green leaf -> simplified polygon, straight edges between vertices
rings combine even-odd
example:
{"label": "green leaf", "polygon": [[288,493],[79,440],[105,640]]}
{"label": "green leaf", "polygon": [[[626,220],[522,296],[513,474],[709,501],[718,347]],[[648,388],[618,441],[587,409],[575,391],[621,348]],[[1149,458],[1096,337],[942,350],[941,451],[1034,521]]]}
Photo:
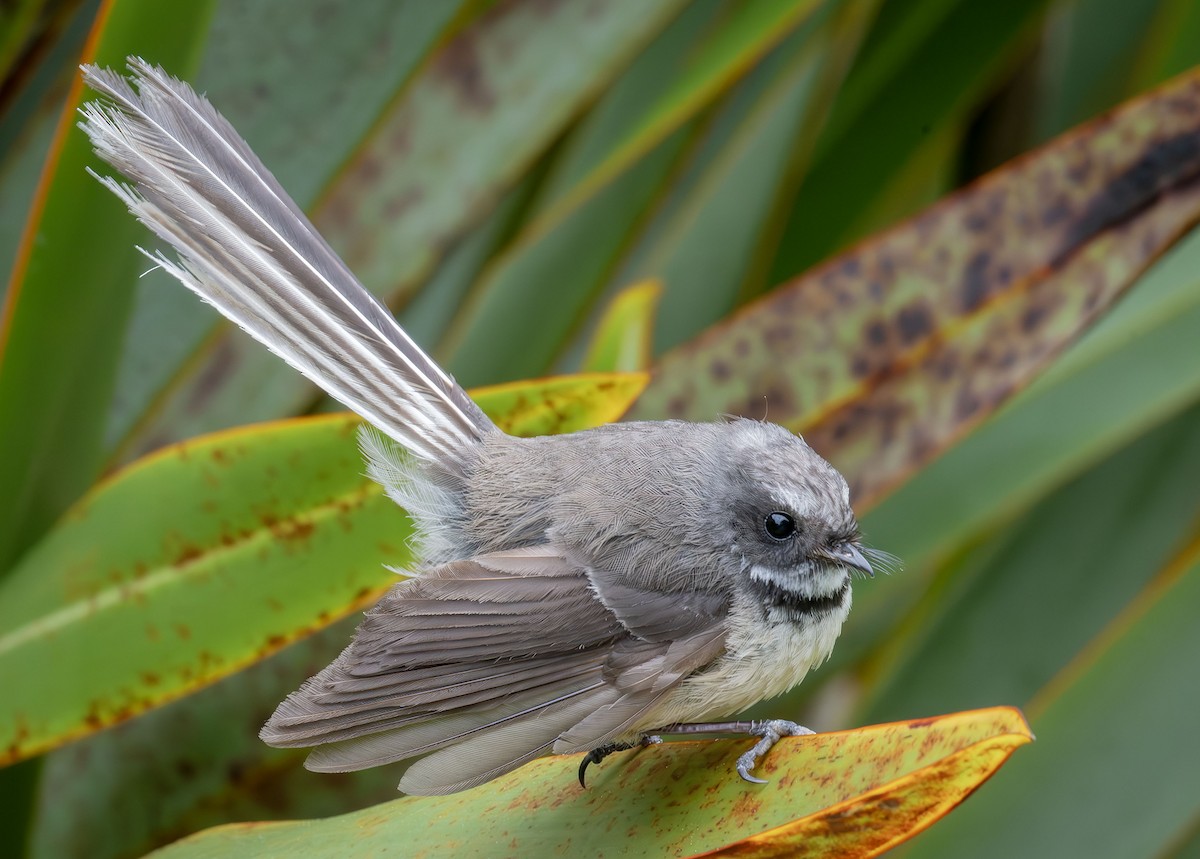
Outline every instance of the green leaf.
{"label": "green leaf", "polygon": [[1031,737],[1020,714],[1008,708],[995,709],[781,741],[760,767],[772,784],[750,787],[732,774],[734,759],[745,744],[731,742],[671,743],[612,758],[590,772],[586,791],[575,782],[581,755],[542,758],[481,788],[445,797],[408,798],[329,820],[262,824],[234,824],[203,832],[155,854],[163,859],[252,855],[340,856],[387,850],[403,842],[405,856],[542,856],[566,850],[578,856],[717,855],[797,855],[798,849],[813,850],[813,855],[873,856],[915,834],[954,807]]}
{"label": "green leaf", "polygon": [[[6,93],[0,104],[0,299],[11,285],[9,281],[38,184],[42,167],[53,144],[55,131],[77,72],[76,65],[83,50],[99,0],[90,0],[72,15],[59,14],[39,37],[39,49],[22,64],[20,71],[5,80]],[[32,9],[38,2],[25,4]]]}
{"label": "green leaf", "polygon": [[[259,0],[218,3],[195,84],[232,123],[302,208],[310,207],[365,137],[420,61],[459,13],[465,1],[342,3],[334,16],[325,0]],[[138,279],[126,347],[121,357],[116,398],[108,417],[106,448],[110,462],[126,462],[165,443],[254,419],[283,416],[295,411],[297,398],[312,397],[309,385],[247,338],[234,334],[235,347],[222,346],[227,335],[218,314],[183,290],[168,273],[156,270]],[[171,389],[198,373],[186,395],[170,396]],[[125,238],[120,245],[145,269],[144,261]],[[119,221],[120,207],[109,208],[105,223]],[[236,389],[236,396],[220,395],[222,385]]]}
{"label": "green leaf", "polygon": [[[631,56],[678,12],[684,0],[609,0],[585,4],[519,0],[490,6],[428,48],[432,26],[410,31],[403,25],[414,16],[424,21],[447,14],[447,4],[388,4],[391,37],[369,42],[383,59],[357,58],[355,76],[347,81],[332,71],[314,88],[323,98],[365,100],[357,111],[335,110],[335,122],[319,114],[303,125],[305,144],[286,151],[288,171],[304,172],[300,154],[312,134],[339,141],[319,163],[337,170],[319,190],[312,180],[292,178],[311,199],[307,208],[315,225],[361,280],[376,293],[408,296],[455,240],[494,209],[503,195],[580,110],[629,62]],[[252,420],[269,419],[304,411],[317,397],[311,385],[224,324],[213,335],[171,363],[169,379],[121,446],[122,460],[170,441]],[[305,89],[286,84],[290,75],[300,76],[308,55],[281,41],[275,63],[286,63],[265,78],[270,93],[287,88],[287,99],[303,102]],[[355,36],[379,14],[376,4],[355,4],[354,27],[333,16],[342,50],[353,50]],[[235,76],[229,75],[227,100],[248,113],[256,108]],[[374,83],[364,96],[359,78],[385,67],[393,88],[384,94]],[[391,66],[408,67],[419,56],[422,62],[408,80],[398,83]],[[311,35],[320,41],[326,7],[316,3],[309,12],[319,24]],[[260,134],[271,149],[288,145],[287,134]],[[271,111],[260,110],[259,128],[271,122],[277,99],[270,97]],[[239,51],[239,68],[256,52]],[[286,7],[274,6],[275,13],[287,16]]]}
{"label": "green leaf", "polygon": [[1200,625],[1195,622],[1195,607],[1200,604],[1200,543],[1192,541],[1139,597],[1041,691],[1029,708],[1039,739],[1038,754],[1027,756],[986,791],[986,801],[974,802],[913,845],[917,856],[961,856],[963,843],[970,840],[972,856],[986,857],[1086,855],[1090,857],[1173,856],[1180,842],[1193,835],[1200,810],[1200,748],[1195,741],[1195,714],[1200,708],[1200,686],[1187,655],[1200,651]]}
{"label": "green leaf", "polygon": [[601,158],[583,176],[578,176],[540,217],[551,224],[561,220],[647,155],[717,97],[797,27],[822,7],[820,0],[759,0],[735,4],[723,9],[719,25],[698,45],[683,72],[671,78],[669,86],[619,141],[608,142]]}
{"label": "green leaf", "polygon": [[1200,514],[1200,408],[1194,407],[1039,502],[1010,527],[944,566],[900,632],[885,639],[886,665],[875,666],[880,675],[860,713],[864,719],[888,718],[926,708],[970,707],[997,700],[1026,703],[1156,577],[1193,533]]}
{"label": "green leaf", "polygon": [[[1033,107],[1033,141],[1041,142],[1093,116],[1134,93],[1130,86],[1137,51],[1144,43],[1147,29],[1156,13],[1157,2],[1129,3],[1119,0],[1078,0],[1057,10],[1047,26],[1044,47],[1043,74],[1050,78],[1049,85],[1038,87],[1039,103]],[[1147,86],[1160,81],[1146,81]]]}
{"label": "green leaf", "polygon": [[[643,223],[669,189],[678,163],[688,157],[681,125],[747,71],[747,65],[797,28],[809,39],[836,3],[792,2],[757,2],[722,7],[715,24],[694,34],[697,22],[709,17],[707,4],[694,5],[654,50],[642,56],[598,110],[551,175],[537,212],[496,265],[485,276],[444,343],[453,373],[470,383],[522,377],[546,371],[567,347],[567,335],[595,301],[629,246],[640,237]],[[801,56],[791,65],[792,76],[774,96],[776,104],[763,106],[757,123],[770,125],[769,154],[755,150],[760,176],[791,153],[785,145],[804,108],[821,113],[808,102],[822,67],[809,56]],[[496,362],[500,337],[517,339],[525,345],[505,363]],[[624,273],[614,282],[616,287],[663,273],[653,267]],[[756,139],[766,132],[756,127],[746,131],[738,145],[750,147],[744,138]],[[657,88],[662,94],[647,106],[646,90]],[[762,193],[759,185],[744,189],[748,199]],[[760,222],[747,215],[745,230]],[[542,309],[535,317],[526,312],[533,305]],[[727,211],[739,212],[736,200]],[[746,153],[735,151],[729,161]]]}
{"label": "green leaf", "polygon": [[1135,79],[1132,85],[1139,89],[1156,84],[1170,77],[1180,74],[1200,62],[1200,7],[1189,0],[1159,0],[1156,13],[1135,65]]}
{"label": "green leaf", "polygon": [[977,182],[899,228],[806,275],[665,357],[633,416],[709,419],[720,413],[760,415],[765,394],[774,420],[794,427],[846,475],[858,508],[868,507],[992,412],[1083,330],[1200,217],[1200,191],[1189,180],[1200,168],[1200,154],[1186,142],[1197,133],[1197,113],[1181,106],[1200,101],[1200,76],[1193,75],[1137,100]]}
{"label": "green leaf", "polygon": [[[140,230],[134,223],[111,218],[111,196],[83,171],[92,158],[86,138],[72,127],[82,88],[77,80],[60,118],[13,271],[0,328],[0,414],[22,418],[0,421],[0,499],[0,572],[4,571],[95,478],[101,463],[104,424],[137,269],[127,249]],[[119,65],[133,48],[145,49],[149,60],[188,69],[202,44],[209,7],[208,3],[168,4],[129,1],[107,7],[92,36],[90,60]]]}
{"label": "green leaf", "polygon": [[861,51],[864,61],[851,72],[829,120],[784,232],[771,283],[793,277],[871,231],[888,225],[862,219],[880,193],[887,193],[896,174],[930,138],[945,134],[948,126],[959,124],[1025,45],[1047,5],[1047,0],[1015,0],[1003,3],[980,3],[969,0],[895,0],[885,3]]}
{"label": "green leaf", "polygon": [[744,297],[756,272],[756,261],[778,231],[772,228],[796,191],[832,100],[874,10],[875,3],[829,4],[807,21],[726,100],[698,144],[686,177],[675,183],[671,197],[647,227],[618,277],[618,282],[635,277],[661,277],[666,284],[667,303],[674,311],[659,318],[655,339],[660,350],[671,347],[730,313]]}
{"label": "green leaf", "polygon": [[[630,171],[554,223],[540,217],[529,220],[484,270],[436,350],[452,373],[466,384],[531,376],[547,372],[574,325],[587,310],[646,211],[660,197],[676,160],[688,141],[683,130],[660,145]],[[626,71],[567,142],[550,170],[539,200],[551,195],[563,176],[573,175],[598,147],[641,114],[648,92],[662,87],[692,55],[711,15],[704,4],[689,9]],[[519,341],[521,349],[510,348]]]}
{"label": "green leaf", "polygon": [[652,355],[651,338],[654,318],[662,293],[662,283],[656,280],[650,279],[626,288],[616,296],[599,322],[583,365],[592,372],[645,370],[649,365]]}
{"label": "green leaf", "polygon": [[[240,429],[188,442],[140,462],[91,492],[31,554],[0,591],[0,670],[10,691],[0,706],[0,762],[13,762],[126,719],[250,665],[296,639],[374,601],[396,579],[380,565],[409,563],[407,518],[362,473],[356,438],[357,418],[337,415]],[[586,376],[510,385],[481,392],[480,405],[500,417],[500,426],[521,435],[569,431],[615,419],[646,383],[643,374]]]}
{"label": "green leaf", "polygon": [[[38,783],[29,859],[128,859],[173,841],[189,832],[235,820],[304,819],[344,813],[396,798],[397,775],[387,767],[321,778],[302,768],[308,749],[274,749],[259,741],[258,732],[279,702],[337,656],[351,638],[362,615],[345,618],[246,669],[130,721],[93,734],[46,754]],[[0,772],[3,777],[24,764]]]}

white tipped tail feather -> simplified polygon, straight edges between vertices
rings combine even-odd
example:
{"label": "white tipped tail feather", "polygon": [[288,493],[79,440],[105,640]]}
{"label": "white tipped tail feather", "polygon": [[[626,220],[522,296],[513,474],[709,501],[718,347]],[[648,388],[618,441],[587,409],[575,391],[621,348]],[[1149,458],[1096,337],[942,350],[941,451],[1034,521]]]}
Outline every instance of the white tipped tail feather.
{"label": "white tipped tail feather", "polygon": [[457,471],[466,453],[496,428],[449,375],[439,368],[401,329],[385,306],[365,290],[228,122],[188,86],[138,58],[128,60],[135,86],[114,71],[83,66],[84,81],[110,101],[85,104],[80,127],[89,135],[97,153],[135,183],[131,187],[109,177],[97,177],[129,206],[130,211],[179,252],[178,263],[159,254],[146,254],[185,285],[331,395],[422,460]]}

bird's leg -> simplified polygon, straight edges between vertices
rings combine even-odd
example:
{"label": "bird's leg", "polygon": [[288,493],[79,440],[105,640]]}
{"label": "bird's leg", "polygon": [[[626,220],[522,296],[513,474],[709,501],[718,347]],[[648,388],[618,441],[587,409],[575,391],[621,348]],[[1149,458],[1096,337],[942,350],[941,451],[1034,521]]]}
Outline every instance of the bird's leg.
{"label": "bird's leg", "polygon": [[624,742],[620,743],[610,742],[593,749],[585,755],[580,765],[578,773],[579,781],[582,787],[586,788],[585,775],[587,767],[591,764],[598,764],[612,753],[662,743],[661,737],[647,734],[642,736],[637,743]]}
{"label": "bird's leg", "polygon": [[670,734],[725,733],[748,734],[761,738],[753,747],[738,758],[736,769],[740,776],[748,782],[764,784],[766,780],[755,777],[751,773],[759,761],[781,737],[809,735],[815,732],[794,722],[783,720],[757,720],[714,723],[680,723],[664,726],[654,733]]}

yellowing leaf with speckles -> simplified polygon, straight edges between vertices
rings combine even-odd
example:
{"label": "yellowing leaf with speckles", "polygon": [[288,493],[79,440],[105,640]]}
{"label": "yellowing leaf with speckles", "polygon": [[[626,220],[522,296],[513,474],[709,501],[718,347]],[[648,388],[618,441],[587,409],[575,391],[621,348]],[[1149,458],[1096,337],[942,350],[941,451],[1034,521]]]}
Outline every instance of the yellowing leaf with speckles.
{"label": "yellowing leaf with speckles", "polygon": [[797,857],[875,856],[933,824],[995,772],[1015,749],[1033,739],[1022,715],[1012,708],[994,708],[934,718],[782,740],[756,770],[770,783],[754,786],[739,779],[732,768],[748,741],[677,742],[615,755],[589,771],[589,788],[581,789],[575,778],[581,755],[544,758],[479,788],[446,797],[406,798],[336,818],[299,822],[229,825],[202,832],[154,854],[162,859],[213,857],[305,855],[312,858],[371,854],[401,845],[407,859],[438,856],[473,857],[568,855],[576,857],[707,856]]}
{"label": "yellowing leaf with speckles", "polygon": [[[344,414],[252,426],[203,437],[149,456],[100,486],[73,508],[0,589],[0,674],[5,680],[0,702],[0,763],[22,759],[172,700],[260,660],[290,642],[369,604],[397,579],[382,566],[408,563],[409,520],[364,475],[355,432],[360,421]],[[477,401],[506,430],[519,436],[572,431],[615,420],[647,383],[644,374],[595,374],[508,385],[476,392]]]}
{"label": "yellowing leaf with speckles", "polygon": [[722,412],[761,417],[765,396],[771,420],[792,426],[846,475],[860,513],[997,409],[1103,313],[1155,261],[1200,219],[1200,70],[1195,70],[1004,166],[897,227],[816,268],[666,356],[633,414],[639,418],[711,419]]}

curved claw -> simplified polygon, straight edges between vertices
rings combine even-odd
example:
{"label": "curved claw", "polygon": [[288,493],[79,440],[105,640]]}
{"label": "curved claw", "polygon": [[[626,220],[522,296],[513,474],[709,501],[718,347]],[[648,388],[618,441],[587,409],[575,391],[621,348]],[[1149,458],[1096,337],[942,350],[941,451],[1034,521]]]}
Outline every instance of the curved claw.
{"label": "curved claw", "polygon": [[751,775],[751,771],[757,763],[757,756],[755,752],[757,744],[755,748],[739,756],[736,768],[740,777],[747,782],[759,784],[767,784],[768,780]]}
{"label": "curved claw", "polygon": [[602,760],[604,755],[598,755],[600,748],[588,752],[582,760],[578,770],[578,779],[581,786],[586,789],[585,775],[587,767],[593,763],[598,763]]}
{"label": "curved claw", "polygon": [[637,743],[607,743],[591,750],[582,760],[578,771],[578,777],[581,786],[586,789],[585,775],[587,767],[591,764],[598,764],[614,752],[627,750],[637,747],[645,747],[649,745],[659,744],[663,742],[660,737],[651,735],[643,735]]}
{"label": "curved claw", "polygon": [[814,734],[812,730],[787,720],[769,720],[752,723],[749,733],[762,737],[751,749],[740,756],[737,763],[737,772],[745,781],[758,784],[767,784],[767,780],[755,777],[751,773],[760,758],[764,756],[781,737]]}

